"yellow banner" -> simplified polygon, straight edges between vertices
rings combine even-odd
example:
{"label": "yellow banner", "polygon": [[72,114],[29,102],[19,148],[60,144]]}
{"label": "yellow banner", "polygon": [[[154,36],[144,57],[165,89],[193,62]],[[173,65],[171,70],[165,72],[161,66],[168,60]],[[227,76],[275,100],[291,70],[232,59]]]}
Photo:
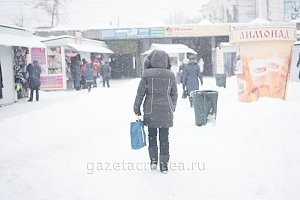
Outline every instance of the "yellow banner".
{"label": "yellow banner", "polygon": [[221,36],[225,36],[229,35],[230,31],[230,27],[229,24],[213,24],[209,25],[185,25],[179,26],[181,25],[175,26],[170,26],[165,28],[165,31],[166,37],[202,37]]}

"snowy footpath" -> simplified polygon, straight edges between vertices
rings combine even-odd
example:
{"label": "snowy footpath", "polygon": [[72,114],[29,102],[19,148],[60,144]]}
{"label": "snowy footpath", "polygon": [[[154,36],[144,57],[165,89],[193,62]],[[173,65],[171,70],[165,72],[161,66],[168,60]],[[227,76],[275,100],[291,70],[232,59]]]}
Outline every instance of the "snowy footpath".
{"label": "snowy footpath", "polygon": [[227,79],[227,88],[216,87],[214,78],[205,78],[203,89],[219,90],[217,118],[216,124],[197,127],[194,120],[194,111],[189,106],[188,99],[181,99],[181,85],[178,85],[179,93],[178,105],[175,114],[175,126],[170,129],[170,165],[168,174],[150,170],[147,147],[139,150],[130,149],[129,122],[135,120],[132,107],[139,79],[116,80],[111,82],[112,88],[93,88],[89,94],[87,90],[77,91],[41,92],[39,102],[28,102],[24,100],[10,106],[0,107],[0,200],[106,200],[110,199],[181,200],[300,200],[300,84],[290,82],[286,101],[276,99],[262,98],[252,103],[242,103],[237,100],[236,77]]}

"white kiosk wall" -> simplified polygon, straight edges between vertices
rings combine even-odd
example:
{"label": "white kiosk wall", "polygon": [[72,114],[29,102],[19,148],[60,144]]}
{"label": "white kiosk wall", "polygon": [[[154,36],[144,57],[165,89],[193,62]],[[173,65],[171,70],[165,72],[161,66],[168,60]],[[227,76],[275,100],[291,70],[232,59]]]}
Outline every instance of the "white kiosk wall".
{"label": "white kiosk wall", "polygon": [[14,75],[13,64],[12,47],[5,46],[1,46],[0,44],[0,56],[2,75],[3,81],[3,85],[4,87],[2,89],[3,95],[3,99],[0,99],[0,105],[3,105],[13,103],[17,100],[15,95],[15,88]]}

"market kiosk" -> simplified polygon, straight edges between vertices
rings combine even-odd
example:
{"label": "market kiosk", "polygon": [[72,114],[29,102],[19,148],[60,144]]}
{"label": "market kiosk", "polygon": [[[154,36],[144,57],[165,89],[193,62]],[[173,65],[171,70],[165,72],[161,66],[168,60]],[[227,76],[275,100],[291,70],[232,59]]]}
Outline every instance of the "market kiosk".
{"label": "market kiosk", "polygon": [[99,61],[108,59],[109,54],[114,53],[107,46],[104,42],[100,41],[71,36],[67,35],[52,37],[43,39],[42,41],[47,47],[47,68],[43,72],[41,76],[41,89],[46,90],[58,90],[73,89],[72,80],[70,61],[74,56],[80,55],[80,59],[85,59],[89,62],[99,65]]}
{"label": "market kiosk", "polygon": [[29,31],[21,27],[6,25],[0,25],[0,79],[1,77],[0,86],[0,106],[10,104],[16,102],[20,99],[26,98],[28,95],[28,86],[26,74],[26,66],[33,61],[37,60],[42,68],[46,68],[46,46],[42,43]]}

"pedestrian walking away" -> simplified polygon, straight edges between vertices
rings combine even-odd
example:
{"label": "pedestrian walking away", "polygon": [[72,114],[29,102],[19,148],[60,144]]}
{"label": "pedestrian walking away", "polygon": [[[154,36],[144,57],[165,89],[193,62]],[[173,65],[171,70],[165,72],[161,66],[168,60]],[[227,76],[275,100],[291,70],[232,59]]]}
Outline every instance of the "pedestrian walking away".
{"label": "pedestrian walking away", "polygon": [[[171,65],[169,55],[163,51],[155,50],[145,58],[144,66],[145,70],[139,83],[134,104],[134,113],[138,116],[142,114],[140,108],[143,103],[143,119],[144,123],[148,128],[148,135],[149,145],[148,149],[149,153],[151,169],[156,169],[159,162],[160,171],[164,173],[168,172],[168,164],[170,155],[169,152],[169,128],[173,126],[173,119],[178,97],[177,86],[174,73],[170,69]],[[159,149],[157,142],[157,135],[159,135]]]}
{"label": "pedestrian walking away", "polygon": [[103,78],[103,87],[105,87],[105,83],[109,89],[110,85],[109,81],[111,77],[111,69],[109,65],[108,61],[105,61],[105,63],[101,68],[101,74]]}
{"label": "pedestrian walking away", "polygon": [[27,70],[26,68],[28,75],[28,79],[30,91],[30,97],[28,101],[33,101],[34,90],[36,93],[36,101],[39,101],[39,94],[40,84],[41,86],[40,80],[41,68],[38,62],[38,61],[34,60],[32,65],[31,63],[27,65]]}
{"label": "pedestrian walking away", "polygon": [[183,72],[185,68],[189,61],[187,58],[184,58],[181,65],[179,66],[179,70],[177,74],[179,80],[178,80],[180,84],[182,84],[183,93],[182,94],[182,98],[186,98],[187,97],[187,93],[185,89],[185,86],[183,82]]}
{"label": "pedestrian walking away", "polygon": [[71,58],[71,67],[73,72],[74,86],[76,90],[80,90],[80,82],[81,78],[80,67],[81,63],[80,54],[75,55],[77,56]]}
{"label": "pedestrian walking away", "polygon": [[187,93],[189,97],[190,105],[192,108],[192,101],[191,92],[197,90],[199,90],[199,78],[202,86],[203,85],[203,81],[202,74],[200,71],[200,68],[196,61],[196,57],[194,55],[190,55],[192,56],[189,56],[189,62],[184,69],[183,74],[183,82],[186,88]]}

